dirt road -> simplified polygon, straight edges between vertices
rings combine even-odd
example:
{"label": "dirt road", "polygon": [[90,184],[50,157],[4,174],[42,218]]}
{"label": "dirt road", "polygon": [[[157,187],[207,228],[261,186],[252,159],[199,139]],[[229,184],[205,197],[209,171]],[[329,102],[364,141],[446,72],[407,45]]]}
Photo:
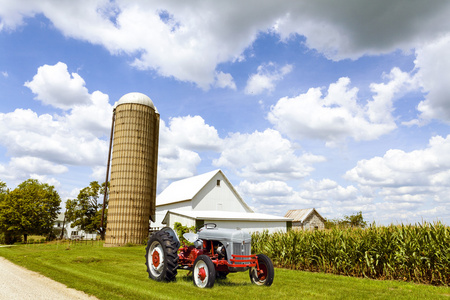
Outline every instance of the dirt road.
{"label": "dirt road", "polygon": [[4,258],[0,256],[0,299],[34,299],[32,300],[49,299],[67,300],[76,299],[87,299],[92,300],[97,298],[88,295],[84,293],[68,287],[35,272],[30,271],[22,267],[15,265]]}

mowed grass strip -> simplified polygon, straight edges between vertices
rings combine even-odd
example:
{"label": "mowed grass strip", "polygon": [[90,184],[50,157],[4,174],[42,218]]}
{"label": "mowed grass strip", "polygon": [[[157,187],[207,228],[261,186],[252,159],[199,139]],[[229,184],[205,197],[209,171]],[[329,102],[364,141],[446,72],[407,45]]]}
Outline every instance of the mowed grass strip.
{"label": "mowed grass strip", "polygon": [[104,248],[100,242],[83,244],[62,244],[58,243],[33,245],[20,245],[8,248],[0,248],[0,255],[17,264],[47,276],[68,286],[95,296],[101,299],[192,299],[196,298],[209,299],[318,299],[450,299],[450,290],[446,287],[439,287],[394,281],[382,281],[299,271],[282,269],[276,269],[274,284],[270,287],[263,287],[252,285],[247,272],[231,274],[224,280],[216,280],[215,286],[211,289],[199,289],[193,285],[192,278],[187,271],[180,270],[176,282],[168,283],[156,282],[148,278],[145,263],[145,246],[111,248]]}

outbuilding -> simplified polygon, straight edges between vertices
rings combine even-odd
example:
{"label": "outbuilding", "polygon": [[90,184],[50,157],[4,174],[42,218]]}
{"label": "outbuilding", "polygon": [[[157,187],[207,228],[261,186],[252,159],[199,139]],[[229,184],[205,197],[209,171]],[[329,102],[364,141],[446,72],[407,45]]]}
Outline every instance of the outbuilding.
{"label": "outbuilding", "polygon": [[285,232],[291,225],[291,218],[256,213],[248,206],[237,192],[221,170],[216,170],[204,174],[192,177],[171,183],[156,199],[156,222],[151,224],[151,230],[157,230],[165,226],[173,227],[176,222],[189,227],[193,226],[197,228],[206,223],[215,223],[218,227],[234,229],[239,228],[248,232],[260,232],[266,230],[270,232]]}
{"label": "outbuilding", "polygon": [[286,218],[292,219],[292,229],[298,229],[302,230],[313,229],[325,229],[325,219],[317,212],[315,208],[309,208],[307,209],[301,209],[289,210],[285,215]]}
{"label": "outbuilding", "polygon": [[[87,232],[81,229],[80,226],[76,226],[72,227],[72,223],[67,221],[64,213],[59,213],[54,223],[53,230],[57,238],[70,239],[84,239],[86,240],[97,239],[97,232]],[[61,231],[64,232],[61,237]]]}

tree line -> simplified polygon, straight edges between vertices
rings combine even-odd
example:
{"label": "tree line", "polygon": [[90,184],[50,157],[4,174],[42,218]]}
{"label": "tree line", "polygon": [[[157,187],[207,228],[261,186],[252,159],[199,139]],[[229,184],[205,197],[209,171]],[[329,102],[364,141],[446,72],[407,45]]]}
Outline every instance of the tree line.
{"label": "tree line", "polygon": [[[65,224],[58,233],[58,228],[54,226],[59,213],[61,212],[61,199],[55,187],[46,183],[42,183],[35,179],[28,179],[21,183],[15,189],[10,190],[4,182],[0,180],[0,243],[11,244],[22,241],[26,243],[29,235],[39,235],[44,236],[49,240],[63,237]],[[106,218],[107,202],[108,197],[106,197],[105,210],[105,215],[103,227],[101,223],[103,204],[103,197],[105,190],[105,183],[100,184],[96,181],[92,181],[88,186],[80,190],[76,199],[68,199],[65,204],[64,211],[64,223],[70,223],[72,228],[77,226],[81,230],[88,232],[97,232],[103,239],[107,222]]]}
{"label": "tree line", "polygon": [[328,219],[325,220],[325,227],[326,229],[343,228],[363,228],[367,227],[367,221],[364,220],[361,210],[359,212],[352,215],[346,215],[342,218]]}

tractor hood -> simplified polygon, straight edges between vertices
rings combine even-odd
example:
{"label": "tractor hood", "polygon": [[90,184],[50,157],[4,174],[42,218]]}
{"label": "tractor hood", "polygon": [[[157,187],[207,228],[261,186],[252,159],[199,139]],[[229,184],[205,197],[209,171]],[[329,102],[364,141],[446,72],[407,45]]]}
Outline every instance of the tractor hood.
{"label": "tractor hood", "polygon": [[224,242],[243,243],[251,243],[251,235],[248,233],[241,230],[219,228],[203,228],[198,234],[198,238],[204,240],[214,240]]}

